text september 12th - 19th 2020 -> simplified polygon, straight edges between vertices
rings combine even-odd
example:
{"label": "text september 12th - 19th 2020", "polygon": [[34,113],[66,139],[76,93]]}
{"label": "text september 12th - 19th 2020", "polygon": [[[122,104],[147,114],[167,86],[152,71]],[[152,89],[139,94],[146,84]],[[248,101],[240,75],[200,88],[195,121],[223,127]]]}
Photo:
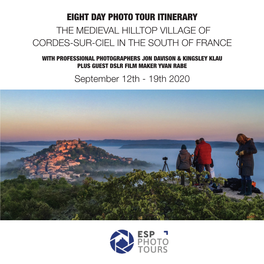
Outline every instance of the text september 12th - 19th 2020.
{"label": "text september 12th - 19th 2020", "polygon": [[101,76],[85,76],[75,75],[75,82],[78,83],[82,83],[86,84],[93,83],[115,83],[119,82],[130,83],[136,83],[145,82],[147,81],[153,83],[164,83],[168,82],[173,83],[186,83],[190,82],[190,76],[188,75],[150,75],[146,77],[141,77],[137,75],[133,75],[111,76],[107,76],[109,75]]}

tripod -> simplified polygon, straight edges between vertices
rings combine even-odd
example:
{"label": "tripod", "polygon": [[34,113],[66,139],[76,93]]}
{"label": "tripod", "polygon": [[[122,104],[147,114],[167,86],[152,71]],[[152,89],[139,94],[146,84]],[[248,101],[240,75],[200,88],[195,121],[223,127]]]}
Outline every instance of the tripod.
{"label": "tripod", "polygon": [[166,167],[169,173],[170,171],[168,165],[165,159],[164,161],[164,165],[162,171],[165,171],[166,173]]}

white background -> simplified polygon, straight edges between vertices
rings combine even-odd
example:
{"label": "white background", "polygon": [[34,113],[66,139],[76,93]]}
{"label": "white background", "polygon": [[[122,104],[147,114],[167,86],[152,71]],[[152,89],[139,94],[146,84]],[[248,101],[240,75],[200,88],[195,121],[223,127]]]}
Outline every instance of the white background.
{"label": "white background", "polygon": [[[40,263],[149,263],[158,263],[170,261],[174,263],[250,263],[254,257],[255,262],[261,263],[263,259],[263,246],[260,240],[263,235],[263,221],[159,221],[63,221],[7,221],[1,222],[1,248],[2,249],[1,259],[6,260],[2,263]],[[154,231],[157,238],[166,237],[170,240],[167,248],[169,252],[165,254],[147,253],[140,253],[137,244],[138,231]],[[119,254],[113,251],[110,245],[110,238],[114,232],[121,229],[124,229],[130,232],[133,236],[135,240],[135,244],[131,251],[125,254]],[[168,231],[168,236],[163,235],[165,230]],[[4,231],[4,236],[2,236],[2,231]]]}
{"label": "white background", "polygon": [[[7,89],[188,89],[263,89],[263,61],[264,57],[263,46],[263,14],[262,1],[141,1],[11,1],[1,3],[1,50],[1,68],[0,89]],[[258,242],[258,237],[263,237],[263,222],[229,221],[112,221],[105,222],[93,221],[29,221],[1,221],[0,225],[1,231],[1,259],[5,263],[105,263],[127,263],[144,262],[157,263],[168,261],[179,263],[201,262],[206,263],[246,263],[250,261],[263,261],[262,244]],[[155,25],[159,26],[162,22],[121,22],[90,22],[66,21],[66,13],[198,13],[197,21],[189,22],[163,22],[163,26],[211,26],[211,38],[233,38],[233,48],[146,48],[127,47],[121,48],[62,48],[54,47],[36,48],[31,45],[34,38],[59,38],[55,26],[144,26]],[[173,84],[130,83],[82,85],[74,83],[74,74],[91,75],[115,75],[134,74],[147,76],[151,74],[175,74],[175,70],[77,70],[76,63],[42,62],[41,55],[95,55],[181,55],[193,55],[197,56],[218,55],[225,57],[221,63],[206,63],[190,62],[188,70],[183,70],[191,76],[192,80],[189,84]],[[169,231],[169,237],[168,254],[139,254],[135,246],[128,254],[120,255],[112,250],[109,243],[112,233],[120,229],[126,229],[134,235],[140,230],[153,230],[157,232]]]}
{"label": "white background", "polygon": [[[168,1],[164,0],[159,2],[147,1],[73,1],[44,1],[37,4],[35,1],[13,1],[9,3],[2,4],[1,23],[1,78],[0,83],[2,89],[133,89],[184,89],[188,88],[197,89],[263,89],[263,61],[264,57],[263,46],[263,18],[261,1]],[[191,38],[232,39],[232,47],[131,47],[127,46],[123,47],[34,47],[31,42],[35,39],[84,38],[117,38],[112,35],[59,35],[56,26],[79,26],[113,26],[119,29],[123,26],[157,26],[182,27],[187,26],[204,27],[208,26],[212,29],[208,35],[166,35],[156,34],[151,36],[147,35],[117,35],[118,38]],[[41,57],[45,55],[63,56],[86,55],[102,55],[137,56],[141,55],[160,56],[223,56],[223,62],[188,62],[188,69],[76,69],[77,62],[43,62]],[[198,13],[197,21],[135,21],[77,21],[67,21],[67,13],[188,13]],[[137,75],[148,80],[148,75],[159,74],[165,75],[176,74],[189,74],[192,80],[188,83],[152,83],[145,81],[138,83],[125,83],[121,82],[112,84],[107,83],[83,84],[73,82],[76,74],[83,76],[109,76]]]}

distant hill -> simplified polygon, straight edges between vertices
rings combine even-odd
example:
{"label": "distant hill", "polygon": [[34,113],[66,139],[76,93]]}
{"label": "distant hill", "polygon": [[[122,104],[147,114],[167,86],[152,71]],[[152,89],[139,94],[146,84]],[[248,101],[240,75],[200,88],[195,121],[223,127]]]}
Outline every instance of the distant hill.
{"label": "distant hill", "polygon": [[49,145],[56,144],[56,141],[24,141],[20,142],[1,142],[1,144],[2,146],[7,145]]}
{"label": "distant hill", "polygon": [[[195,142],[192,140],[170,140],[164,141],[166,140],[157,140],[156,142],[154,141],[143,141],[140,143],[133,143],[125,145],[124,144],[121,148],[125,149],[134,148],[160,148],[167,149],[176,148],[180,148],[184,144],[189,148],[195,148]],[[232,148],[237,146],[237,143],[233,142],[212,141],[211,141],[206,141],[214,148],[232,147]]]}
{"label": "distant hill", "polygon": [[[153,142],[143,141],[140,143],[135,142],[135,143],[126,144],[121,147],[123,149],[145,149],[149,148],[158,149],[156,148],[165,149],[177,149],[181,148],[182,144],[185,144],[189,150],[190,149],[195,148],[195,142],[193,141],[187,140],[177,141],[172,140],[167,142],[161,141]],[[213,147],[211,148],[237,148],[238,144],[234,142],[216,141],[205,141],[208,143]],[[264,150],[264,143],[260,142],[255,142],[255,144],[258,150]]]}
{"label": "distant hill", "polygon": [[[131,140],[109,139],[104,140],[83,140],[86,142],[93,145],[98,147],[105,146],[115,146],[120,147],[123,149],[147,148],[161,148],[165,149],[176,148],[180,148],[183,143],[189,148],[195,148],[195,140],[178,140],[160,139],[138,140]],[[2,142],[1,145],[49,145],[56,144],[56,141],[29,141],[25,142]],[[214,148],[225,148],[229,147],[234,148],[238,146],[237,142],[219,141],[206,141]],[[264,150],[264,142],[255,142],[257,149]]]}
{"label": "distant hill", "polygon": [[2,153],[14,151],[25,151],[23,149],[15,148],[17,147],[7,146],[1,146],[0,149],[1,154]]}

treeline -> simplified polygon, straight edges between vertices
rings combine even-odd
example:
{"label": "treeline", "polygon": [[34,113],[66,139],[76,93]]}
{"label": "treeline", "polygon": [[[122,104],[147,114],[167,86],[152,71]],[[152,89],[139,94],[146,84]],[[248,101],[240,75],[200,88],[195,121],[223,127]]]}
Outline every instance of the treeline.
{"label": "treeline", "polygon": [[[60,219],[93,220],[256,220],[260,219],[264,220],[264,201],[262,197],[258,196],[251,198],[246,197],[242,200],[231,199],[223,195],[215,194],[208,188],[204,179],[205,172],[200,176],[204,183],[202,191],[192,186],[195,181],[197,171],[192,170],[190,176],[184,172],[160,172],[147,173],[144,171],[136,170],[121,177],[114,177],[110,176],[105,182],[96,181],[91,178],[86,178],[82,185],[74,186],[67,183],[64,179],[44,181],[40,179],[36,180],[29,180],[24,176],[19,176],[17,179],[1,181],[1,219],[6,220],[37,220]],[[179,184],[179,177],[184,174],[189,185],[183,186]],[[224,181],[223,177],[214,179],[217,184]]]}
{"label": "treeline", "polygon": [[[19,175],[16,179],[1,181],[1,220],[38,220],[61,219],[57,215],[61,213],[61,210],[66,209],[73,208],[74,200],[78,196],[79,188],[75,186],[68,184],[64,178],[57,180],[49,181],[43,181],[42,179],[30,180],[23,175]],[[64,213],[62,219],[70,219],[73,215],[68,215]]]}

